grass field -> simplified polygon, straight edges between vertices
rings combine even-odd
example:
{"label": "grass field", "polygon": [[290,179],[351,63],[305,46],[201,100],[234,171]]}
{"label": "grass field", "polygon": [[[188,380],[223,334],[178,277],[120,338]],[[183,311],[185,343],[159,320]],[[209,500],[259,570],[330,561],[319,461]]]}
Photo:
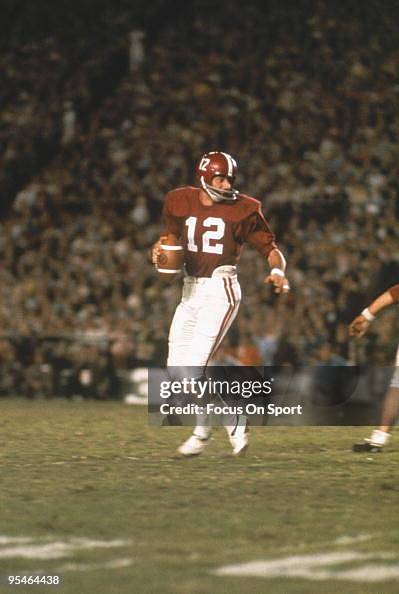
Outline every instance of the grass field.
{"label": "grass field", "polygon": [[[394,442],[383,454],[371,456],[354,455],[349,449],[353,441],[364,436],[363,428],[253,428],[250,449],[246,458],[232,459],[224,429],[217,429],[207,451],[199,459],[176,459],[174,450],[190,429],[148,427],[146,409],[105,402],[27,401],[20,399],[1,399],[0,498],[0,592],[58,592],[64,594],[167,594],[244,594],[271,592],[275,594],[335,594],[338,590],[347,594],[397,594],[399,567],[399,485],[397,477],[399,445]],[[8,586],[9,575],[60,575],[61,585]],[[254,577],[251,565],[245,576],[238,564],[267,561],[263,576]],[[233,570],[219,568],[233,565]]]}

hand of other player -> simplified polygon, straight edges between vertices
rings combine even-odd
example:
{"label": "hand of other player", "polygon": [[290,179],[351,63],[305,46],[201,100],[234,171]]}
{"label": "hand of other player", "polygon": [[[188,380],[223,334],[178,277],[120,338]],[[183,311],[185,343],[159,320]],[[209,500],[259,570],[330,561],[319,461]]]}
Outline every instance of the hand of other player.
{"label": "hand of other player", "polygon": [[353,337],[359,338],[363,336],[368,329],[370,325],[370,323],[363,315],[359,315],[350,323],[349,328],[349,332],[350,336],[355,336]]}
{"label": "hand of other player", "polygon": [[281,276],[280,274],[270,274],[264,279],[264,283],[272,284],[274,288],[274,292],[279,294],[282,293],[288,293],[290,290],[290,286],[288,280],[285,276]]}
{"label": "hand of other player", "polygon": [[168,238],[166,235],[160,237],[156,243],[152,246],[151,251],[151,260],[154,265],[156,265],[158,256],[159,255],[160,247],[161,244],[166,242]]}

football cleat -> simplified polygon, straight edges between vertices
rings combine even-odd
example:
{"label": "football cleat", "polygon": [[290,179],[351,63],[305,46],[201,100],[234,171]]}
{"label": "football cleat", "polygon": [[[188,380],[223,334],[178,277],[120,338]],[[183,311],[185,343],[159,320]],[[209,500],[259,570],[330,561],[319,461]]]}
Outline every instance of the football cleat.
{"label": "football cleat", "polygon": [[374,443],[367,439],[365,439],[364,442],[360,443],[356,443],[352,446],[352,450],[357,453],[378,453],[382,452],[384,446]]}
{"label": "football cleat", "polygon": [[234,456],[239,456],[244,455],[247,449],[249,444],[248,435],[247,433],[243,433],[245,434],[234,436],[230,436],[230,442],[233,448],[233,452],[232,452]]}
{"label": "football cleat", "polygon": [[237,416],[236,424],[233,426],[227,426],[225,427],[228,433],[230,442],[233,448],[233,455],[236,456],[243,455],[246,451],[248,447],[249,442],[248,437],[248,422],[246,416],[242,415]]}
{"label": "football cleat", "polygon": [[181,445],[179,447],[177,451],[183,456],[188,457],[196,456],[200,455],[206,446],[209,442],[209,438],[202,437],[196,436],[198,435],[193,434]]}

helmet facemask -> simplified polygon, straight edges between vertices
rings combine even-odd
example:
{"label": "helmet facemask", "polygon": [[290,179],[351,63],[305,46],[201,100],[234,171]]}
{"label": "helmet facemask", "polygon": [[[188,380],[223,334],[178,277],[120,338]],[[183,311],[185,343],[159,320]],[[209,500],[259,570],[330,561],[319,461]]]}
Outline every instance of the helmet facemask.
{"label": "helmet facemask", "polygon": [[[200,181],[201,187],[214,202],[231,201],[237,200],[239,193],[239,191],[233,188],[224,189],[222,188],[217,188],[205,182],[204,176],[200,176]],[[214,177],[218,176],[216,174]]]}

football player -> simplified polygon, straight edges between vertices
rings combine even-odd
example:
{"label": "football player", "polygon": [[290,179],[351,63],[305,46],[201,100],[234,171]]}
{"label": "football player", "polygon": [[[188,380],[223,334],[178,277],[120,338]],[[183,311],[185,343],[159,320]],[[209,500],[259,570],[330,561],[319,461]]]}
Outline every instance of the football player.
{"label": "football player", "polygon": [[[391,380],[389,388],[385,395],[383,403],[380,424],[378,428],[373,431],[370,437],[359,443],[353,445],[353,451],[358,452],[369,452],[374,453],[381,452],[383,448],[388,442],[390,438],[390,432],[399,414],[399,346],[396,355],[395,370]],[[399,284],[396,284],[383,293],[366,308],[350,323],[349,330],[350,335],[359,338],[366,333],[378,312],[391,305],[399,302]]]}
{"label": "football player", "polygon": [[[153,247],[152,257],[155,264],[159,250],[159,245],[166,239],[182,243],[184,250],[185,273],[182,299],[175,312],[169,335],[168,367],[196,366],[205,369],[211,358],[221,343],[237,314],[241,298],[241,290],[237,275],[237,265],[244,243],[249,243],[263,256],[271,269],[263,282],[272,284],[276,293],[287,293],[291,287],[285,275],[286,261],[275,241],[275,237],[262,213],[260,201],[237,190],[234,184],[237,172],[237,164],[234,158],[225,152],[214,151],[203,154],[196,168],[196,176],[200,187],[185,186],[170,191],[166,196],[163,212],[164,232],[161,238]],[[179,453],[186,456],[198,455],[202,452],[210,437],[210,421],[205,415],[199,419],[191,437],[178,448]],[[246,418],[241,416],[224,423],[235,455],[243,453],[248,445]]]}

